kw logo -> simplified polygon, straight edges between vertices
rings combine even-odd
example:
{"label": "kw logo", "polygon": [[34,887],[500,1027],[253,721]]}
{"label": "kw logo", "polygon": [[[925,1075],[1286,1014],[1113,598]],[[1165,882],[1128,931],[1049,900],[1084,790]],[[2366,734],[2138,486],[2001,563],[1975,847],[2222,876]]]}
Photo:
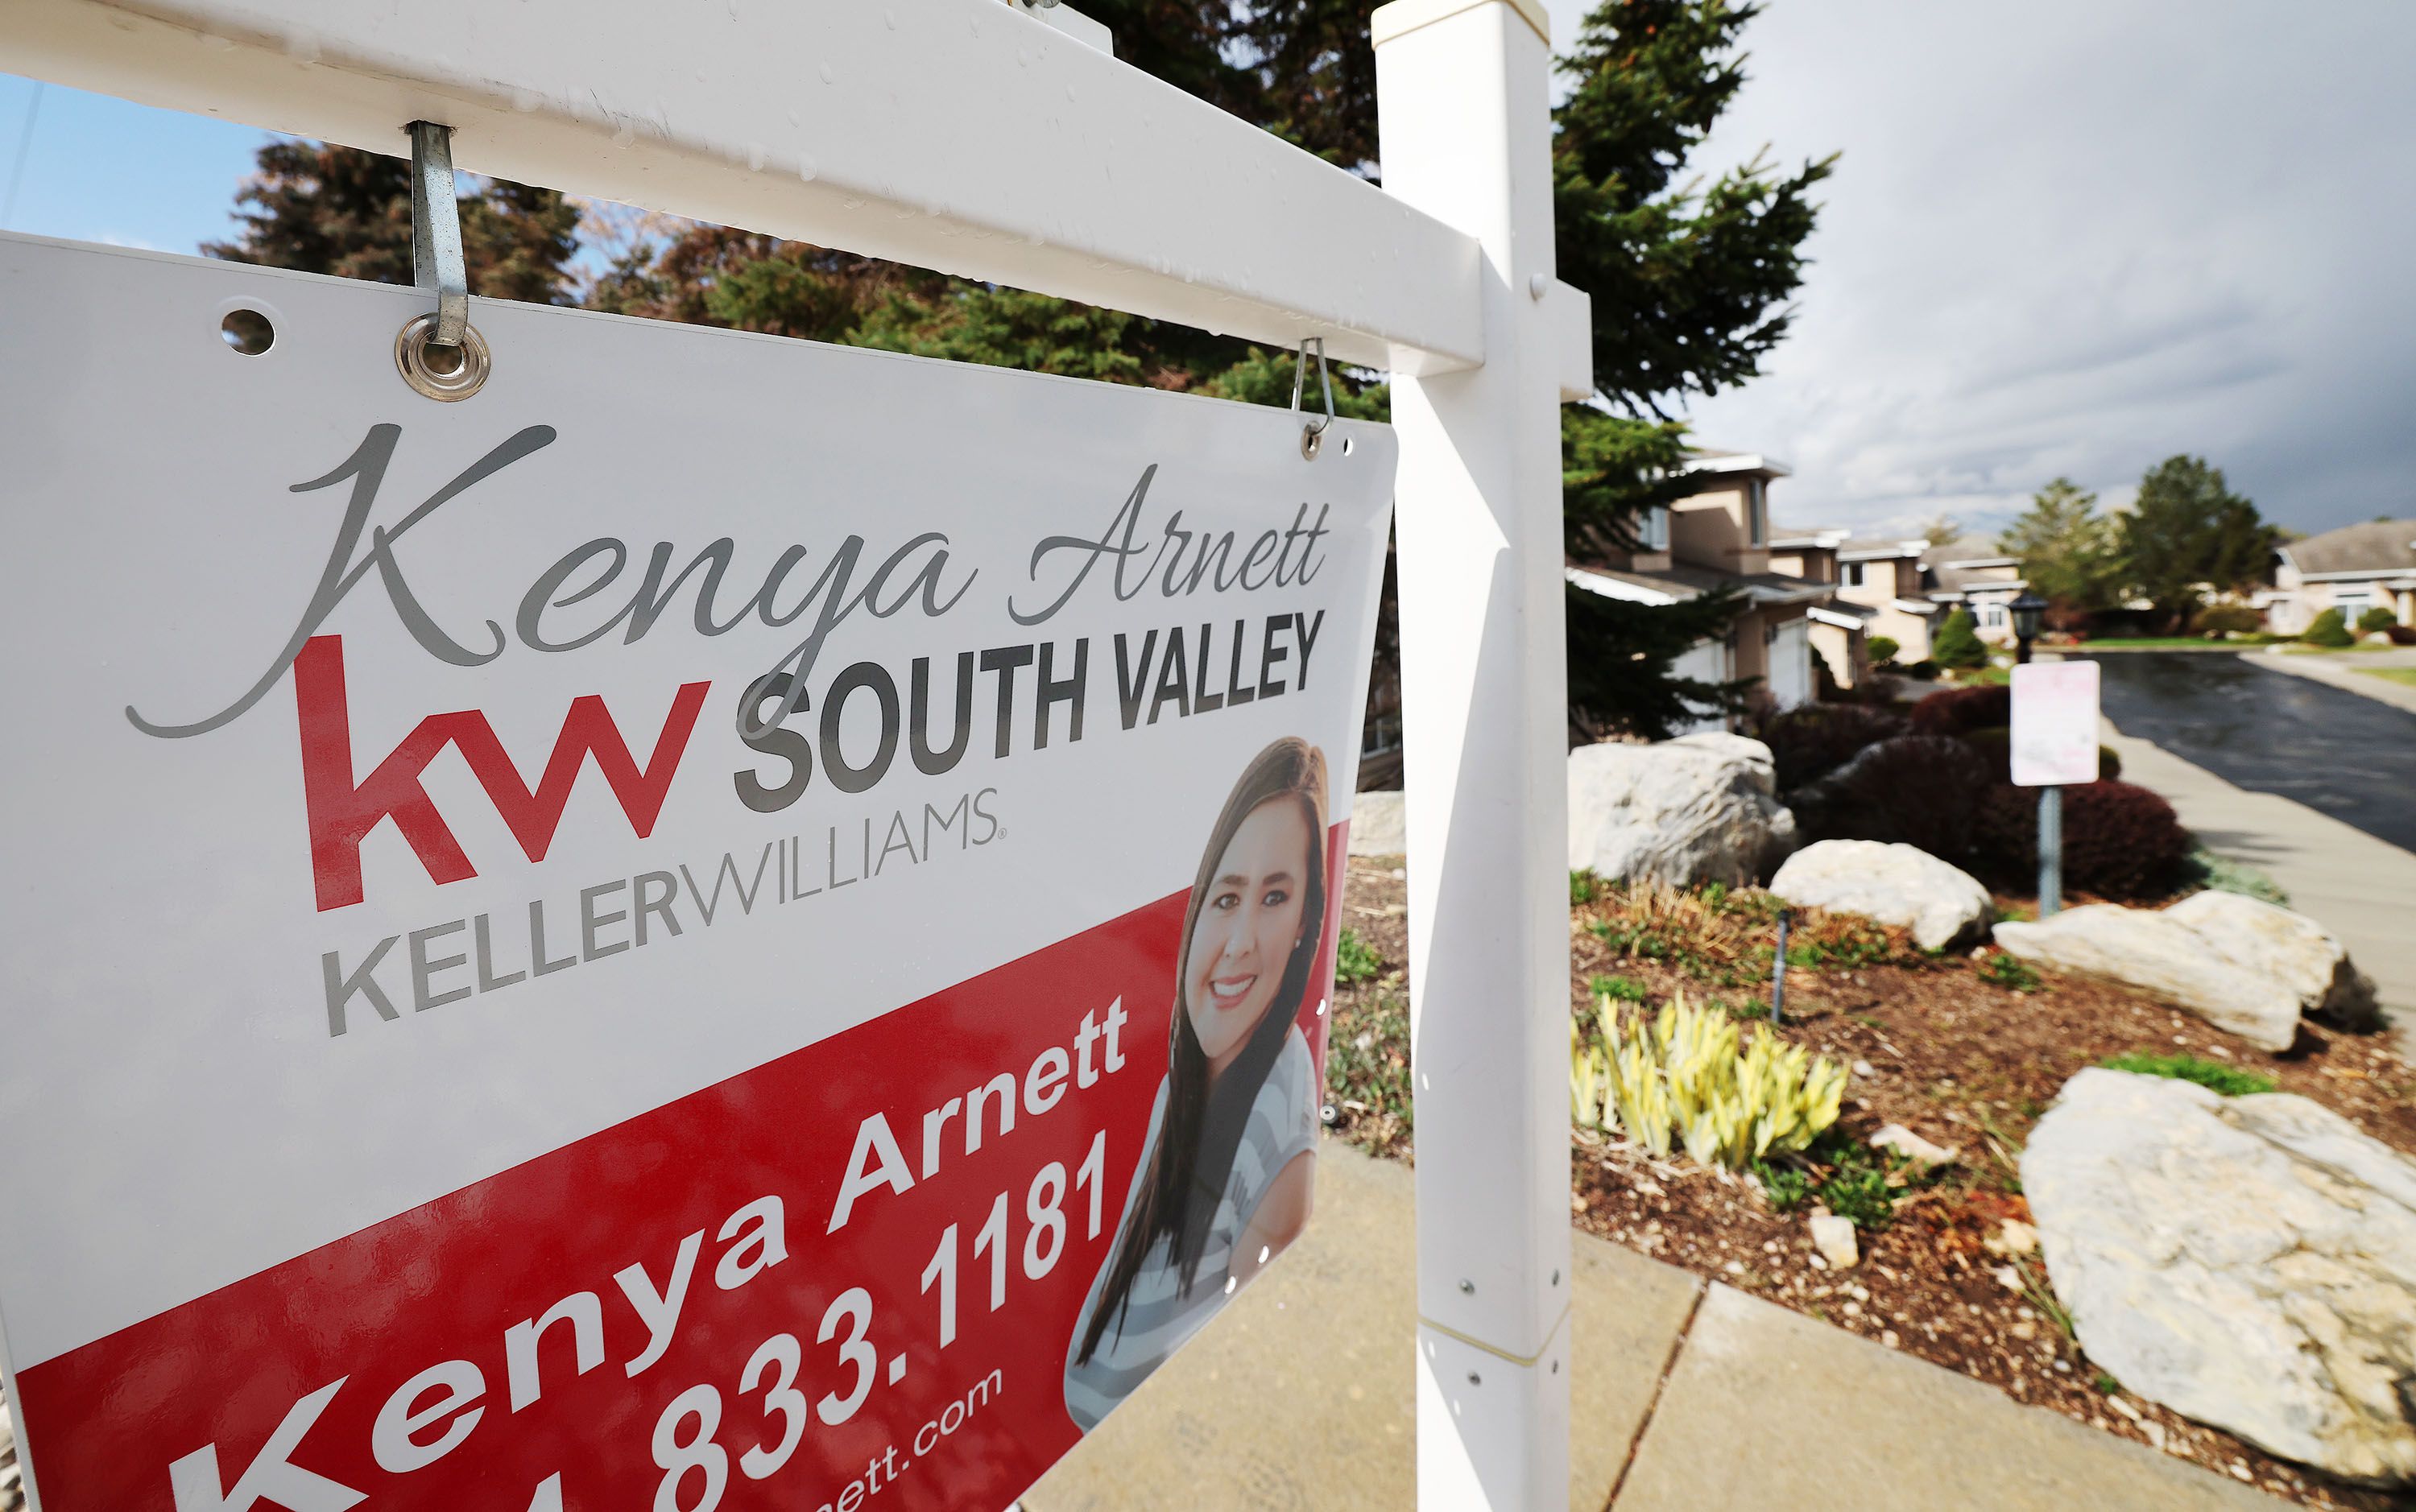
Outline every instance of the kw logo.
{"label": "kw logo", "polygon": [[679,689],[647,764],[641,768],[599,695],[574,699],[540,778],[533,787],[525,783],[482,712],[471,711],[428,716],[362,780],[355,782],[341,636],[322,636],[310,638],[294,662],[301,754],[317,908],[324,912],[363,901],[360,843],[382,821],[389,816],[434,881],[442,885],[478,875],[420,782],[428,766],[449,746],[458,750],[532,862],[543,861],[558,830],[575,782],[591,753],[638,837],[650,835],[703,705],[709,682],[687,683]]}

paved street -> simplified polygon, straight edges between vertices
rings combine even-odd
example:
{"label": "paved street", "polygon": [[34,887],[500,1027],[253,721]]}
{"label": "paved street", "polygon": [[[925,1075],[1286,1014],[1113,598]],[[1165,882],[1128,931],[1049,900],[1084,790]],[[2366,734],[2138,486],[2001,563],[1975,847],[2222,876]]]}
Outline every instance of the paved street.
{"label": "paved street", "polygon": [[2416,712],[2311,679],[2288,676],[2261,665],[2282,658],[2179,651],[2102,654],[2104,712],[2127,735],[2146,740],[2242,788],[2287,798],[2407,850],[2416,852]]}

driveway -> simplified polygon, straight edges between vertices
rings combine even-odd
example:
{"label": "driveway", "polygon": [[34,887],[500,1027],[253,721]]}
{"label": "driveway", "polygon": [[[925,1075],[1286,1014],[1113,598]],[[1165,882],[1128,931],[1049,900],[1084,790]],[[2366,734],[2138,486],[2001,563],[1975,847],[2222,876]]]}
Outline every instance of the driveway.
{"label": "driveway", "polygon": [[2284,796],[2407,850],[2416,851],[2416,713],[2326,684],[2269,670],[2255,658],[2219,652],[2128,652],[2092,657],[2103,666],[2103,711],[2125,733],[2152,742],[2241,787]]}

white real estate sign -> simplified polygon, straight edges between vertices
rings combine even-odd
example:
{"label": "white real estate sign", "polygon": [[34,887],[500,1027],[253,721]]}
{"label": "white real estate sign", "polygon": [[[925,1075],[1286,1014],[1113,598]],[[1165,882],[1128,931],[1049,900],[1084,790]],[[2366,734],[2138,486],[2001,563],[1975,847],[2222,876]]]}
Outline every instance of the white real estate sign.
{"label": "white real estate sign", "polygon": [[2011,775],[2014,785],[2037,786],[2086,785],[2099,780],[2100,667],[2093,660],[2022,664],[2012,668]]}
{"label": "white real estate sign", "polygon": [[[1004,1505],[1304,1221],[1347,816],[1397,454],[1388,428],[1340,422],[1305,460],[1300,417],[1261,408],[537,307],[473,304],[495,370],[468,402],[434,404],[404,386],[390,353],[425,293],[186,259],[0,236],[0,500],[9,906],[0,918],[0,1322],[33,1475],[47,1510],[522,1506]],[[264,353],[231,351],[219,322],[246,309],[274,329]]]}

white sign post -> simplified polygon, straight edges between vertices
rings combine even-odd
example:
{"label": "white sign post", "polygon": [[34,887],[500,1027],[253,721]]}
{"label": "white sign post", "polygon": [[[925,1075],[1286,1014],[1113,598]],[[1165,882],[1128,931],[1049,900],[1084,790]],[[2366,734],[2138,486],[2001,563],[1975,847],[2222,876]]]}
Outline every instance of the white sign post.
{"label": "white sign post", "polygon": [[[1421,1504],[1437,1508],[1556,1505],[1565,1487],[1567,1248],[1564,1047],[1562,592],[1554,408],[1592,390],[1586,297],[1552,278],[1545,19],[1533,0],[1404,0],[1377,13],[1386,187],[1373,187],[996,0],[726,5],[720,0],[20,0],[0,8],[0,46],[14,72],[397,155],[407,122],[445,124],[460,166],[1288,345],[1321,336],[1334,357],[1392,371],[1404,473],[1399,519],[1419,1059]],[[668,1456],[694,1449],[699,1417],[673,1433]],[[501,352],[490,397],[509,383],[512,356]]]}
{"label": "white sign post", "polygon": [[2061,906],[2062,786],[2096,782],[2099,774],[2100,667],[2093,660],[2019,664],[2012,669],[2011,777],[2015,785],[2039,787],[2039,918],[2052,918]]}

